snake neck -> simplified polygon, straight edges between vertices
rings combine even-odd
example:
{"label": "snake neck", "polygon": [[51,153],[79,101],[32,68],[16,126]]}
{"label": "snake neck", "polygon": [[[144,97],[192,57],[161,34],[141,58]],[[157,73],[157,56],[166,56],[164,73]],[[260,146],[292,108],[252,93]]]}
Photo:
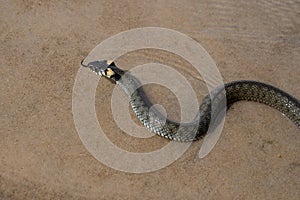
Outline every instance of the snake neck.
{"label": "snake neck", "polygon": [[116,84],[119,85],[122,89],[128,96],[130,98],[135,91],[140,90],[141,90],[141,85],[140,81],[128,72],[123,71],[123,73],[118,74],[120,75],[118,80],[116,80]]}

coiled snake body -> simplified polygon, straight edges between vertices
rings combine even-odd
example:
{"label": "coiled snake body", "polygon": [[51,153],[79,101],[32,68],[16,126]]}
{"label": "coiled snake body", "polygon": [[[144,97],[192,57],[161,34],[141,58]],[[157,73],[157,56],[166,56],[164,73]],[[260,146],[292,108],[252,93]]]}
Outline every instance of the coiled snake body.
{"label": "coiled snake body", "polygon": [[[174,122],[166,118],[155,110],[150,109],[151,105],[143,91],[137,78],[136,78],[129,73],[126,73],[117,67],[114,62],[104,60],[91,62],[85,65],[81,62],[82,66],[90,68],[94,72],[109,79],[119,85],[129,97],[132,108],[136,115],[143,125],[147,127],[151,131],[163,137],[180,142],[189,142],[201,138],[207,131],[212,120],[214,120],[223,107],[218,105],[226,105],[227,108],[235,102],[243,100],[258,102],[268,105],[280,111],[292,121],[300,128],[300,101],[283,91],[273,86],[261,82],[251,81],[236,81],[228,83],[223,87],[218,88],[212,93],[214,94],[212,98],[208,95],[204,98],[199,110],[198,119],[190,123],[181,123]],[[212,105],[215,106],[216,110],[212,110]]]}

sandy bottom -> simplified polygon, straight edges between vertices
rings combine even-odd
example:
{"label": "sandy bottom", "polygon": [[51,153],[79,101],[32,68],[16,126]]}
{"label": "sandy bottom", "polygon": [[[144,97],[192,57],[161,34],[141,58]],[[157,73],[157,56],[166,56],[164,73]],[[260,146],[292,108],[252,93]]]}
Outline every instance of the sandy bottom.
{"label": "sandy bottom", "polygon": [[[243,102],[237,103],[229,110],[221,137],[212,152],[202,160],[197,157],[202,141],[194,142],[186,153],[168,167],[148,173],[134,174],[115,170],[101,163],[88,152],[80,139],[75,127],[72,112],[72,91],[80,61],[98,44],[107,38],[120,32],[139,27],[163,27],[179,31],[198,41],[209,53],[216,63],[225,82],[242,79],[249,79],[267,82],[280,88],[300,99],[299,79],[300,75],[300,23],[299,16],[300,4],[296,0],[282,1],[229,1],[225,0],[215,1],[165,1],[161,2],[145,1],[78,1],[71,3],[67,1],[4,1],[0,5],[0,61],[1,65],[0,82],[1,88],[0,123],[1,127],[0,154],[0,199],[63,199],[67,198],[80,199],[285,199],[298,199],[300,195],[300,140],[299,129],[279,112],[266,106],[255,103]],[[162,148],[168,141],[158,136],[147,139],[140,139],[129,136],[120,129],[113,120],[111,109],[111,96],[114,86],[111,82],[101,79],[98,86],[96,96],[96,110],[99,122],[108,138],[118,147],[134,152],[147,152]],[[184,75],[194,88],[200,91],[197,95],[200,101],[207,92],[198,75],[187,61],[169,53],[156,50],[141,50],[126,54],[115,61],[121,68],[130,69],[137,65],[149,62],[160,62],[173,67]],[[149,86],[145,89],[153,102],[162,104],[171,118],[178,119],[179,110],[176,98],[170,91],[157,85]]]}

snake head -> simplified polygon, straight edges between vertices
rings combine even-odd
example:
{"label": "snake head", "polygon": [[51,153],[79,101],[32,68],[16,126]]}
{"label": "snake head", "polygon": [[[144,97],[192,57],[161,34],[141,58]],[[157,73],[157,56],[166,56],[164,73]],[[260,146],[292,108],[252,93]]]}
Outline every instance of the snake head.
{"label": "snake head", "polygon": [[87,65],[83,64],[84,59],[83,61],[82,59],[81,64],[84,67],[90,68],[89,69],[94,72],[98,75],[103,76],[109,79],[114,81],[118,81],[123,73],[123,71],[116,67],[115,63],[113,61],[109,60],[93,61],[88,63]]}

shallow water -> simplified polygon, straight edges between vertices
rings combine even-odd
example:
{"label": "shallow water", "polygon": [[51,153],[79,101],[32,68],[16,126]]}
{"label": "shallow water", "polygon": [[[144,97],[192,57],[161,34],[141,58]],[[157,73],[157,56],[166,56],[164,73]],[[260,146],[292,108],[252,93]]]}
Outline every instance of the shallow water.
{"label": "shallow water", "polygon": [[[191,37],[203,46],[215,62],[225,82],[243,79],[250,79],[266,82],[285,90],[299,99],[300,95],[299,81],[300,73],[300,22],[299,18],[300,2],[295,0],[280,1],[194,0],[196,1],[164,1],[160,2],[146,1],[98,1],[76,2],[2,1],[0,9],[0,61],[1,65],[0,82],[1,87],[0,100],[1,126],[0,155],[0,199],[65,198],[102,199],[220,199],[297,199],[299,188],[300,139],[297,127],[276,110],[260,104],[242,102],[235,105],[228,111],[221,137],[214,149],[204,160],[197,157],[201,141],[194,143],[182,157],[167,167],[157,171],[145,174],[133,174],[121,172],[110,168],[96,160],[85,148],[77,133],[72,114],[72,90],[81,59],[87,55],[98,43],[119,32],[139,27],[163,27],[179,31]],[[118,147],[134,152],[146,152],[156,150],[166,145],[169,141],[157,136],[146,139],[135,138],[127,135],[115,123],[111,113],[111,93],[114,87],[109,81],[101,79],[98,85],[95,104],[98,120],[108,138]],[[164,52],[152,50],[141,50],[120,57],[115,63],[126,70],[148,62],[160,62],[172,67],[185,76],[197,93],[198,101],[208,93],[201,77],[186,60]],[[176,98],[168,89],[155,85],[148,85],[146,91],[152,101],[163,105],[167,111],[168,117],[179,121],[180,110]]]}

